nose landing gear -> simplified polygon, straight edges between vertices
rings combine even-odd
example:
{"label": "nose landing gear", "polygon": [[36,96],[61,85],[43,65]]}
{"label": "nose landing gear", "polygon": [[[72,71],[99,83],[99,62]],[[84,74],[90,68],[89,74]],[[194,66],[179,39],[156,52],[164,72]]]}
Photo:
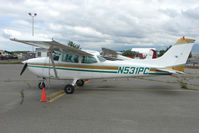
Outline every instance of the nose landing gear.
{"label": "nose landing gear", "polygon": [[45,88],[45,83],[43,81],[38,83],[38,88],[41,89]]}
{"label": "nose landing gear", "polygon": [[42,81],[38,83],[38,88],[41,89],[45,88],[46,86],[44,81],[47,79],[43,77],[43,80]]}

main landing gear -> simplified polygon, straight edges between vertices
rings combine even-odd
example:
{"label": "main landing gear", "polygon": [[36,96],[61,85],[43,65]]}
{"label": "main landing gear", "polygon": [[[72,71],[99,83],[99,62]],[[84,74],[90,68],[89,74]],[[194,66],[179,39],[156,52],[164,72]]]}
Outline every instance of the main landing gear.
{"label": "main landing gear", "polygon": [[67,84],[69,85],[66,85],[64,89],[65,93],[69,94],[73,94],[75,90],[75,87],[73,85]]}
{"label": "main landing gear", "polygon": [[41,89],[45,88],[46,86],[44,81],[46,80],[44,77],[42,81],[38,83],[38,88]]}
{"label": "main landing gear", "polygon": [[77,80],[76,83],[77,86],[83,86],[85,81],[83,80]]}
{"label": "main landing gear", "polygon": [[84,84],[84,80],[78,80],[74,79],[72,83],[73,84],[67,84],[64,89],[65,93],[69,94],[73,94],[75,90],[75,85],[79,86],[83,86]]}

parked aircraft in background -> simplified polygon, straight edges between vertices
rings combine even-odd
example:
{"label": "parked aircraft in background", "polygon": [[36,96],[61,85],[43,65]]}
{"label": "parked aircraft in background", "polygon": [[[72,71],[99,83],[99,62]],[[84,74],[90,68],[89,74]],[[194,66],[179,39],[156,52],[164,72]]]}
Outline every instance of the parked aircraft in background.
{"label": "parked aircraft in background", "polygon": [[111,61],[118,60],[131,60],[132,58],[124,56],[117,52],[113,50],[105,48],[102,48],[101,56],[104,58],[108,60],[113,60]]}
{"label": "parked aircraft in background", "polygon": [[[155,49],[153,48],[132,48],[131,52],[132,51],[133,52],[137,52],[136,53],[135,57],[131,57],[123,56],[121,52],[117,52],[113,50],[105,48],[102,48],[102,51],[101,56],[106,59],[109,60],[127,60],[136,59],[134,58],[139,59],[153,59],[157,58],[157,53]],[[135,51],[132,50],[137,50]],[[142,52],[143,51],[145,52]]]}

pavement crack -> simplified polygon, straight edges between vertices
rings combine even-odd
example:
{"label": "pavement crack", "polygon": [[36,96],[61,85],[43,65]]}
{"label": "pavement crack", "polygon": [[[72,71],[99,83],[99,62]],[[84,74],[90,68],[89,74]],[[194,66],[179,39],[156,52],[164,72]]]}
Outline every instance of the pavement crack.
{"label": "pavement crack", "polygon": [[22,105],[23,104],[25,95],[24,94],[24,90],[23,88],[20,92],[21,99],[20,104]]}

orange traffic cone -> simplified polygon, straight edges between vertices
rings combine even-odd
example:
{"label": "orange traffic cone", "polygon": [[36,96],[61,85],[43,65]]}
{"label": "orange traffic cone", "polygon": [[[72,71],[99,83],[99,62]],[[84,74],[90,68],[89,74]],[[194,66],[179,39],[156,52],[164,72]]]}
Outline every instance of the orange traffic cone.
{"label": "orange traffic cone", "polygon": [[47,102],[48,101],[46,96],[45,89],[44,87],[42,91],[42,96],[40,101],[43,102]]}

